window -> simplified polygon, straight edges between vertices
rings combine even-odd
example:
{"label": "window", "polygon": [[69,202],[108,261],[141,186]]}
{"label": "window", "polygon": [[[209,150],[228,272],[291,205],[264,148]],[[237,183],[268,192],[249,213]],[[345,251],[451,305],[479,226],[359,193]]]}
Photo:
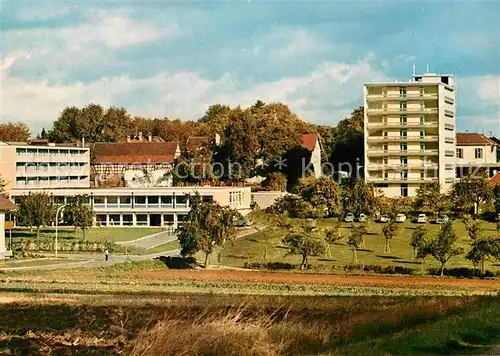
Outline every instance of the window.
{"label": "window", "polygon": [[157,196],[149,196],[148,199],[148,205],[158,205],[159,203],[159,197]]}
{"label": "window", "polygon": [[420,145],[420,149],[421,151],[425,151],[426,147],[425,143],[421,143]]}
{"label": "window", "polygon": [[400,146],[400,150],[403,151],[407,151],[408,147],[407,143],[401,143]]}
{"label": "window", "polygon": [[384,131],[384,137],[387,138],[388,136],[388,132],[386,131]]}
{"label": "window", "polygon": [[408,163],[408,157],[400,157],[400,161],[401,165],[407,165]]}
{"label": "window", "polygon": [[406,170],[404,170],[400,172],[400,178],[403,180],[407,180],[408,178],[408,171]]}
{"label": "window", "polygon": [[383,145],[383,150],[386,151],[388,151],[388,145],[386,144]]}
{"label": "window", "polygon": [[135,204],[138,205],[145,205],[146,203],[146,197],[144,196],[136,196],[135,199]]}
{"label": "window", "polygon": [[102,196],[95,196],[94,199],[94,205],[104,205],[105,203],[105,198]]}
{"label": "window", "polygon": [[162,196],[161,199],[161,204],[164,205],[170,205],[174,204],[172,202],[172,196]]}
{"label": "window", "polygon": [[424,87],[420,87],[419,90],[420,88],[420,96],[424,96]]}
{"label": "window", "polygon": [[406,97],[407,95],[407,88],[405,87],[400,87],[400,97]]}
{"label": "window", "polygon": [[120,199],[120,206],[130,206],[131,204],[131,197],[129,196],[121,196]]}
{"label": "window", "polygon": [[463,159],[463,149],[461,148],[457,148],[456,151],[456,157],[460,159]]}
{"label": "window", "polygon": [[425,138],[425,130],[421,130],[420,133],[420,137],[421,139]]}
{"label": "window", "polygon": [[425,124],[425,117],[424,116],[420,116],[420,124]]}
{"label": "window", "polygon": [[400,125],[407,125],[407,116],[403,115],[401,115],[400,118]]}
{"label": "window", "polygon": [[108,196],[107,199],[107,207],[118,207],[118,197],[114,196]]}
{"label": "window", "polygon": [[400,131],[400,135],[402,138],[406,138],[407,136],[407,130],[405,129],[401,129]]}
{"label": "window", "polygon": [[405,101],[401,102],[400,103],[400,111],[403,112],[407,110],[407,102]]}
{"label": "window", "polygon": [[385,157],[383,159],[383,164],[386,165],[388,164],[388,159],[389,158]]}
{"label": "window", "polygon": [[422,170],[420,172],[420,177],[421,179],[425,179],[425,172],[426,171]]}
{"label": "window", "polygon": [[388,179],[388,172],[384,172],[384,179]]}
{"label": "window", "polygon": [[476,148],[475,151],[475,157],[476,159],[480,159],[483,158],[483,149],[481,148]]}
{"label": "window", "polygon": [[133,215],[131,214],[124,214],[122,215],[123,225],[126,226],[132,226],[133,224]]}
{"label": "window", "polygon": [[387,116],[384,115],[382,118],[383,123],[384,125],[387,124]]}
{"label": "window", "polygon": [[401,184],[401,196],[403,197],[407,197],[408,195],[408,185],[406,184]]}

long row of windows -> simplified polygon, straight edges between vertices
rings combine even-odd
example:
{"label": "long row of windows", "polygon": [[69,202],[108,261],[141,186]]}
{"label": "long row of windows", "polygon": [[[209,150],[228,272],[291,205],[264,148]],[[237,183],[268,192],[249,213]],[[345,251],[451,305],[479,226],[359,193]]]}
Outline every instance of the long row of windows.
{"label": "long row of windows", "polygon": [[78,156],[88,151],[87,149],[55,149],[47,148],[49,149],[25,148],[16,148],[16,156]]}
{"label": "long row of windows", "polygon": [[21,177],[16,178],[16,188],[25,187],[56,187],[77,186],[82,185],[87,183],[86,178],[82,177],[75,176],[67,177],[30,177],[25,178]]}
{"label": "long row of windows", "polygon": [[187,217],[187,214],[96,214],[96,224],[100,226],[143,226],[174,227],[182,224]]}

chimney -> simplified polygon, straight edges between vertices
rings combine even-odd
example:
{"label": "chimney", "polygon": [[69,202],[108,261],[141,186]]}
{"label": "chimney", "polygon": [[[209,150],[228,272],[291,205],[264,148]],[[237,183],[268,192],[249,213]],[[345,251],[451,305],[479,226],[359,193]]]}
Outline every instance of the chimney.
{"label": "chimney", "polygon": [[148,141],[151,142],[152,142],[152,133],[149,133],[148,136]]}
{"label": "chimney", "polygon": [[215,135],[215,145],[218,146],[220,145],[220,136],[217,132]]}
{"label": "chimney", "polygon": [[126,142],[131,142],[131,136],[129,135],[127,135],[126,140]]}
{"label": "chimney", "polygon": [[138,140],[141,141],[142,141],[143,137],[142,135],[142,131],[141,130],[138,134]]}
{"label": "chimney", "polygon": [[84,149],[85,145],[85,139],[86,138],[82,137],[82,146]]}

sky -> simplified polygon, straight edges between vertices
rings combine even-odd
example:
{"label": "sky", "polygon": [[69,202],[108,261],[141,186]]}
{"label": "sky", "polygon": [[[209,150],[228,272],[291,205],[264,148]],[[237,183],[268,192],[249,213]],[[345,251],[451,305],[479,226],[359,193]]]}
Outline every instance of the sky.
{"label": "sky", "polygon": [[106,106],[123,106],[133,115],[188,120],[198,120],[210,104],[222,104],[248,106],[260,99],[265,102],[283,102],[308,122],[334,125],[363,103],[363,83],[390,80],[409,81],[415,64],[418,73],[424,73],[428,64],[430,71],[454,75],[457,85],[457,114],[458,130],[500,134],[500,1],[297,1],[146,1],[42,1],[0,0],[2,8],[0,122],[17,121],[27,122],[34,134],[51,124],[65,107],[94,103]]}

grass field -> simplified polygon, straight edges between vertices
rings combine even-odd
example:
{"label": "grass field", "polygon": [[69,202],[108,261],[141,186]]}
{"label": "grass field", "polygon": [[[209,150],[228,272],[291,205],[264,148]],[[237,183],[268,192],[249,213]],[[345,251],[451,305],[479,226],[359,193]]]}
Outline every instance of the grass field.
{"label": "grass field", "polygon": [[82,262],[86,260],[83,259],[73,258],[70,259],[66,258],[39,258],[35,259],[13,260],[6,260],[0,261],[0,268],[24,267],[42,266],[62,264]]}
{"label": "grass field", "polygon": [[169,251],[181,248],[177,240],[175,240],[155,247],[150,249],[148,249],[146,253],[151,254]]}
{"label": "grass field", "polygon": [[[229,355],[425,355],[478,354],[500,341],[500,305],[498,296],[475,296],[471,294],[499,293],[499,280],[459,280],[451,278],[399,277],[391,276],[348,276],[277,272],[198,270],[168,270],[159,260],[106,267],[54,271],[2,273],[0,281],[0,351],[9,349],[9,354],[71,354],[100,355],[104,354],[155,355],[206,354]],[[407,295],[413,291],[421,295]]]}
{"label": "grass field", "polygon": [[[86,231],[85,240],[97,242],[109,241],[116,242],[130,241],[136,239],[162,231],[160,228],[117,228],[95,227]],[[75,235],[75,229],[62,228],[58,228],[58,238],[65,239],[83,239],[82,230],[77,230]],[[12,239],[18,239],[23,238],[32,239],[36,239],[36,230],[31,231],[26,228],[17,228],[12,231]],[[46,228],[41,230],[41,238],[51,238],[55,237],[55,228]],[[6,234],[6,239],[10,238],[8,231]]]}
{"label": "grass field", "polygon": [[[285,256],[287,250],[281,243],[283,232],[277,228],[271,226],[266,230],[238,240],[233,243],[227,243],[221,253],[219,264],[217,254],[211,255],[211,263],[239,267],[243,267],[246,262],[288,262],[293,264],[300,265],[300,256]],[[365,237],[366,247],[358,249],[358,260],[360,264],[388,266],[388,265],[409,267],[419,270],[421,267],[421,263],[412,259],[412,250],[409,244],[412,233],[417,226],[424,226],[429,236],[436,235],[441,226],[429,223],[420,225],[407,221],[399,225],[399,229],[396,236],[391,242],[392,254],[384,254],[384,245],[385,241],[381,233],[383,224],[377,223],[371,223],[371,232]],[[323,256],[311,257],[309,263],[314,266],[320,266],[327,270],[336,269],[342,270],[343,266],[352,263],[352,251],[346,243],[351,223],[343,223],[341,230],[343,239],[334,244],[330,245],[331,257],[327,254]],[[465,228],[461,222],[455,220],[454,227],[459,238],[458,245],[464,248],[465,253],[470,249],[469,244],[470,240],[466,235]],[[468,267],[472,268],[472,264],[463,255],[454,257],[448,262],[447,267]],[[496,224],[484,222],[483,227],[485,232],[493,235],[496,234]],[[425,268],[432,267],[439,267],[439,263],[429,256],[424,262]],[[500,263],[494,261],[486,264],[486,268],[492,271],[500,271]],[[327,219],[317,220],[318,227],[327,227],[333,224],[333,220]]]}

